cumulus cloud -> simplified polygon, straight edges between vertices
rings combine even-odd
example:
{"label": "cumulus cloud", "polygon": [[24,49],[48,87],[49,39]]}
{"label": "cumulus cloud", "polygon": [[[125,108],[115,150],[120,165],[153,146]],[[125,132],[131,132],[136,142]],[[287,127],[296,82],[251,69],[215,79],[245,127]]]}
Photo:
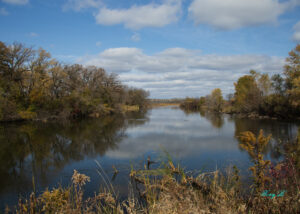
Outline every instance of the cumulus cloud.
{"label": "cumulus cloud", "polygon": [[278,0],[194,0],[191,4],[188,9],[190,17],[193,19],[196,24],[208,24],[213,26],[217,28],[229,30],[247,26],[252,26],[265,24],[270,23],[276,23],[278,16],[284,13],[287,9],[300,3],[296,0],[292,0],[283,2]]}
{"label": "cumulus cloud", "polygon": [[89,8],[99,8],[102,4],[101,0],[69,0],[64,4],[63,9],[66,10],[71,10],[78,11]]}
{"label": "cumulus cloud", "polygon": [[173,48],[167,49],[152,55],[147,55],[141,49],[135,48],[124,47],[120,48],[115,48],[107,49],[97,55],[78,58],[77,62],[87,65],[93,65],[102,67],[109,72],[113,72],[119,74],[120,79],[125,83],[132,86],[143,88],[150,91],[151,97],[168,98],[173,97],[200,96],[208,94],[213,89],[217,87],[221,88],[225,94],[233,92],[233,84],[239,77],[248,73],[250,69],[271,74],[276,73],[280,73],[285,62],[283,58],[260,55],[230,55],[226,56],[216,55],[204,55],[198,50],[192,50],[181,48]]}
{"label": "cumulus cloud", "polygon": [[293,28],[295,32],[294,32],[293,36],[293,40],[297,42],[300,42],[300,21],[296,23]]}
{"label": "cumulus cloud", "polygon": [[103,25],[109,25],[124,24],[125,28],[135,29],[139,29],[145,27],[162,27],[173,22],[177,21],[181,8],[181,2],[176,0],[171,1],[169,0],[162,4],[158,4],[152,3],[145,5],[139,6],[135,5],[127,9],[109,9],[105,7],[101,8],[95,16],[97,23]]}
{"label": "cumulus cloud", "polygon": [[9,12],[4,8],[0,8],[0,15],[5,16],[9,15]]}
{"label": "cumulus cloud", "polygon": [[2,0],[2,2],[10,4],[19,5],[24,5],[28,3],[30,1],[28,0]]}

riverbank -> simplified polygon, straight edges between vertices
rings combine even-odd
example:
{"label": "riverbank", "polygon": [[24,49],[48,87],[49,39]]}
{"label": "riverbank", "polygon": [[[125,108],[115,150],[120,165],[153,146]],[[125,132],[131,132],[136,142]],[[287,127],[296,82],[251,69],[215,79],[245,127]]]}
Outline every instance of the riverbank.
{"label": "riverbank", "polygon": [[165,107],[170,106],[179,107],[180,105],[180,103],[151,103],[150,106],[150,108],[154,108]]}
{"label": "riverbank", "polygon": [[180,109],[186,112],[208,112],[216,114],[225,114],[229,115],[233,117],[240,118],[259,119],[281,120],[288,121],[300,121],[300,117],[295,117],[285,116],[287,117],[279,116],[263,115],[256,112],[240,113],[242,112],[235,112],[231,110],[225,109],[220,111],[216,111],[212,110],[205,106],[189,108],[189,107],[181,105],[179,105]]}
{"label": "riverbank", "polygon": [[54,121],[65,120],[69,120],[83,118],[99,118],[104,117],[115,114],[125,114],[129,112],[137,112],[141,110],[143,110],[137,105],[121,105],[117,108],[111,108],[104,105],[103,105],[100,111],[84,115],[79,111],[73,114],[71,112],[69,113],[64,113],[56,115],[50,115],[46,113],[45,113],[41,115],[37,116],[37,114],[33,112],[22,112],[15,116],[10,118],[5,118],[7,119],[3,120],[0,119],[0,123],[22,122],[26,121],[45,122]]}
{"label": "riverbank", "polygon": [[251,113],[239,113],[225,112],[221,112],[224,114],[228,114],[237,118],[241,118],[258,119],[262,119],[275,120],[292,121],[300,121],[300,117],[278,117],[266,115],[261,115],[257,113],[253,112]]}

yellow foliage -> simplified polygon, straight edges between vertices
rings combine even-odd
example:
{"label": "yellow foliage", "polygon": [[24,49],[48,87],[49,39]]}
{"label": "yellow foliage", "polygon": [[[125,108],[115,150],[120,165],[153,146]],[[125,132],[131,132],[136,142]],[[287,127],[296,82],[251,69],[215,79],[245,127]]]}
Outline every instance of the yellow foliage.
{"label": "yellow foliage", "polygon": [[261,152],[264,150],[271,138],[271,135],[264,137],[263,132],[261,129],[257,138],[255,136],[252,132],[249,131],[241,133],[241,136],[238,138],[243,142],[239,145],[244,149],[249,153],[251,157],[254,157],[256,155],[261,155]]}
{"label": "yellow foliage", "polygon": [[134,111],[139,111],[140,109],[138,105],[122,105],[121,107],[123,112]]}
{"label": "yellow foliage", "polygon": [[72,176],[72,181],[74,185],[77,185],[82,186],[86,184],[86,182],[90,182],[90,177],[87,176],[83,174],[78,173],[77,169],[76,171],[75,169],[74,172]]}
{"label": "yellow foliage", "polygon": [[51,213],[51,211],[56,210],[58,210],[63,211],[65,206],[68,204],[70,194],[70,190],[69,189],[65,189],[57,188],[59,189],[54,189],[51,191],[47,190],[42,194],[41,201],[42,201],[44,205],[42,211],[47,213]]}
{"label": "yellow foliage", "polygon": [[240,147],[246,150],[249,154],[253,160],[254,164],[254,166],[249,168],[253,175],[257,192],[258,192],[262,191],[265,183],[268,179],[266,175],[265,174],[266,168],[270,165],[270,161],[268,160],[263,160],[263,151],[267,145],[271,138],[271,135],[270,135],[266,137],[263,135],[263,130],[260,130],[258,137],[256,137],[253,133],[248,131],[246,132],[241,133],[241,136],[239,137],[241,141]]}
{"label": "yellow foliage", "polygon": [[37,117],[37,114],[35,112],[27,111],[21,111],[18,113],[21,118],[24,119],[33,119]]}

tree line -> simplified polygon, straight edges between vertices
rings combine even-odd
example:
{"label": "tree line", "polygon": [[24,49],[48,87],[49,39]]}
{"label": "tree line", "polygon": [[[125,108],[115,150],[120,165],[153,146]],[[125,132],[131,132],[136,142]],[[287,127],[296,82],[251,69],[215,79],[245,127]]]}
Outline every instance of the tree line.
{"label": "tree line", "polygon": [[115,73],[108,74],[104,69],[93,66],[86,67],[78,64],[64,64],[51,57],[50,53],[41,48],[37,50],[19,43],[15,43],[8,45],[0,41],[0,121],[48,118],[59,118],[98,117],[104,114],[123,111],[128,106],[138,106],[138,109],[143,109],[147,107],[149,92],[142,89],[131,88],[121,83]]}
{"label": "tree line", "polygon": [[194,110],[205,109],[217,112],[245,114],[249,116],[266,116],[280,118],[294,118],[300,116],[300,43],[294,49],[289,52],[289,55],[286,59],[286,63],[283,70],[283,73],[270,76],[264,73],[259,73],[254,70],[250,70],[249,74],[240,77],[234,84],[235,90],[234,94],[229,94],[226,100],[223,97],[221,89],[218,88],[213,90],[210,95],[198,98],[187,98],[182,102],[181,107],[184,109]]}

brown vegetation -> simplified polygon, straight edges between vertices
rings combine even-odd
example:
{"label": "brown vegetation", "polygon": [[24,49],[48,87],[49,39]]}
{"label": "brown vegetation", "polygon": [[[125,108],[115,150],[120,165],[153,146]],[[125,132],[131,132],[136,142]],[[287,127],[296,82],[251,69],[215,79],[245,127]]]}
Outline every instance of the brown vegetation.
{"label": "brown vegetation", "polygon": [[52,58],[49,53],[42,49],[35,50],[31,48],[26,47],[22,44],[16,43],[9,45],[0,42],[0,121],[37,119],[60,118],[97,117],[106,114],[117,112],[122,112],[122,106],[136,106],[140,109],[147,107],[149,93],[141,89],[130,88],[124,85],[120,82],[115,74],[108,74],[104,69],[91,66],[86,67],[77,64],[71,65],[65,65]]}
{"label": "brown vegetation", "polygon": [[150,107],[153,108],[168,106],[179,106],[182,102],[182,100],[180,99],[151,99],[149,101],[150,103]]}

